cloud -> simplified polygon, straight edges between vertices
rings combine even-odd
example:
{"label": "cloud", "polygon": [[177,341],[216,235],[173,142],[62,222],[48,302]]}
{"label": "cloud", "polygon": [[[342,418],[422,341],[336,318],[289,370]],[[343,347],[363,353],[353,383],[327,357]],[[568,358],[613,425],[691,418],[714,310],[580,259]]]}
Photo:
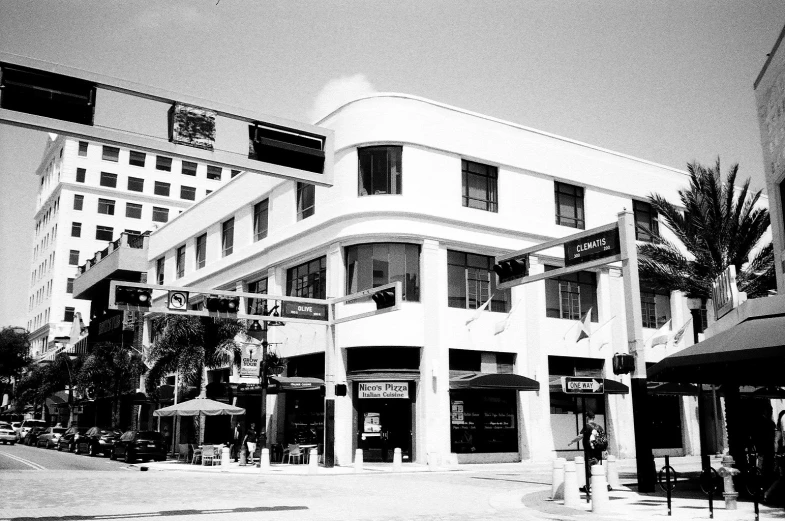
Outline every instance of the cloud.
{"label": "cloud", "polygon": [[321,90],[316,97],[312,107],[308,115],[310,121],[315,122],[326,116],[331,112],[345,103],[363,96],[377,92],[375,88],[366,77],[364,74],[359,73],[351,76],[346,76],[330,80]]}

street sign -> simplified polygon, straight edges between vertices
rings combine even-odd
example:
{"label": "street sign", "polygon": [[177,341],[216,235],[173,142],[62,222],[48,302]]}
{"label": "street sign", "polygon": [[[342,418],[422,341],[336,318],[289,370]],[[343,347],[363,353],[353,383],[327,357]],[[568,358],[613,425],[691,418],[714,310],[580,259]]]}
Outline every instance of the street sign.
{"label": "street sign", "polygon": [[183,311],[188,309],[189,292],[185,291],[175,290],[169,290],[168,293],[167,302],[167,306],[169,310]]}
{"label": "street sign", "polygon": [[565,266],[571,266],[586,262],[620,254],[620,249],[619,232],[617,228],[574,240],[564,243]]}
{"label": "street sign", "polygon": [[282,301],[282,316],[292,318],[305,318],[315,320],[328,320],[327,305],[321,304],[305,304],[297,302]]}
{"label": "street sign", "polygon": [[582,377],[562,377],[561,380],[563,393],[571,394],[604,394],[604,378]]}

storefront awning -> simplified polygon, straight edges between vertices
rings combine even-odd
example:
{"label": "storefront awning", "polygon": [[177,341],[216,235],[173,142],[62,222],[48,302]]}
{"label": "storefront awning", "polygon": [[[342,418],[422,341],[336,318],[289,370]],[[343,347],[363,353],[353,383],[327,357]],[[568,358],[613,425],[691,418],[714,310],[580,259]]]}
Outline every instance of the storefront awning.
{"label": "storefront awning", "polygon": [[506,389],[522,391],[539,391],[540,385],[538,381],[517,374],[505,373],[470,373],[464,375],[454,376],[450,378],[450,389]]}
{"label": "storefront awning", "polygon": [[668,382],[655,382],[649,381],[647,384],[649,394],[662,395],[689,396],[697,396],[699,391],[698,387],[694,385],[686,383]]}
{"label": "storefront awning", "polygon": [[321,386],[325,385],[324,380],[312,377],[294,377],[274,376],[270,378],[270,382],[280,391],[309,390],[319,390]]}
{"label": "storefront awning", "polygon": [[[604,378],[604,394],[629,394],[629,387],[622,383],[612,379]],[[550,392],[563,392],[561,380],[562,376],[552,376],[549,381],[549,388]]]}
{"label": "storefront awning", "polygon": [[648,369],[647,374],[649,378],[659,381],[697,383],[731,383],[739,385],[778,386],[785,385],[785,374],[782,370],[785,365],[785,315],[771,315],[747,320],[727,330],[669,356]]}

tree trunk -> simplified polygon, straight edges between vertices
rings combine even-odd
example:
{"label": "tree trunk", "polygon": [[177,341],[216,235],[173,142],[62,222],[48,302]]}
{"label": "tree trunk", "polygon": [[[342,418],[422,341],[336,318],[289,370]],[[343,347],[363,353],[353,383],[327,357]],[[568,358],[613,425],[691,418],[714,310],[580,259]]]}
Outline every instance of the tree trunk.
{"label": "tree trunk", "polygon": [[69,414],[68,427],[73,426],[74,420],[73,392],[73,385],[69,384],[68,402]]}

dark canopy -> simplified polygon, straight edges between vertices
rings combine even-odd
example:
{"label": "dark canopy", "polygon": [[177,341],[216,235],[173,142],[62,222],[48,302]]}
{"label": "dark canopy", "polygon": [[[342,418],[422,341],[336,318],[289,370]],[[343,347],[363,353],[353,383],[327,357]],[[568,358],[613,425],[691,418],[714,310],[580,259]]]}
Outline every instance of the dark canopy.
{"label": "dark canopy", "polygon": [[508,373],[470,373],[464,375],[454,376],[450,378],[450,389],[508,389],[522,391],[537,391],[541,388],[538,381],[519,375]]}
{"label": "dark canopy", "polygon": [[295,377],[273,376],[269,378],[278,391],[307,390],[319,390],[321,386],[325,385],[324,380],[318,378],[308,377]]}

